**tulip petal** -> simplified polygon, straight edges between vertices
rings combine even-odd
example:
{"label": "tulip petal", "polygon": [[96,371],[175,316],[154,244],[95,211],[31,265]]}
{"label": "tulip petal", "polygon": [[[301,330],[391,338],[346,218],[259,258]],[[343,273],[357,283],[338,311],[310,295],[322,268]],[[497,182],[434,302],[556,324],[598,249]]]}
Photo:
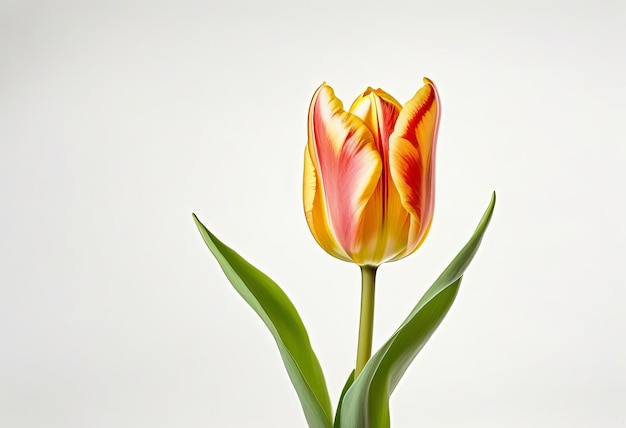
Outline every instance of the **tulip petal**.
{"label": "tulip petal", "polygon": [[[314,94],[309,111],[308,151],[316,180],[315,191],[313,191],[311,173],[304,179],[309,181],[305,186],[305,210],[308,219],[316,217],[320,212],[324,212],[329,234],[352,260],[352,254],[358,253],[360,244],[359,239],[363,211],[377,185],[382,169],[380,156],[376,150],[372,134],[362,120],[344,110],[341,101],[335,97],[334,91],[324,83]],[[314,235],[319,228],[317,223],[309,221],[309,226]],[[325,241],[325,237],[317,237],[318,241]]]}
{"label": "tulip petal", "polygon": [[402,107],[398,101],[381,89],[374,89],[368,87],[365,92],[358,97],[348,111],[361,119],[369,129],[373,136],[379,153],[387,155],[388,149],[388,141]]}
{"label": "tulip petal", "polygon": [[381,178],[364,211],[363,222],[361,233],[361,251],[357,258],[360,264],[378,265],[405,251],[406,247],[409,224],[409,215],[402,205],[398,192],[394,185],[390,174],[389,159],[389,140],[402,107],[393,97],[380,89],[367,88],[365,92],[358,97],[350,108],[350,113],[360,117],[372,133],[377,149],[381,156],[382,166]]}
{"label": "tulip petal", "polygon": [[408,245],[405,252],[395,259],[404,257],[416,250],[426,237],[432,221],[434,198],[435,149],[440,115],[440,102],[436,88],[432,81],[425,78],[423,87],[405,105],[400,113],[393,133],[390,138],[390,163],[391,175],[400,195],[403,207],[411,214],[411,222]]}

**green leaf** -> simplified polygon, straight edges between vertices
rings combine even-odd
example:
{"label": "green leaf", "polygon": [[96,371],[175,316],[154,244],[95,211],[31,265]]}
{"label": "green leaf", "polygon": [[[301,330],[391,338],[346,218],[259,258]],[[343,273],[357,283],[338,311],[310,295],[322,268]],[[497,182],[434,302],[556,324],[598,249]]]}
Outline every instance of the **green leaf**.
{"label": "green leaf", "polygon": [[353,370],[350,374],[342,390],[338,404],[337,412],[335,417],[335,421],[334,428],[340,428],[340,423],[341,411],[343,399],[348,390],[353,383],[354,382],[354,378],[355,370]]}
{"label": "green leaf", "polygon": [[250,264],[234,251],[216,238],[198,219],[194,213],[193,218],[205,242],[217,260],[229,280],[236,290],[261,318],[272,334],[277,344],[286,369],[299,397],[309,428],[332,428],[332,409],[324,377],[318,360],[311,346],[307,332],[300,317],[292,303],[280,287],[266,275]]}
{"label": "green leaf", "polygon": [[407,368],[437,328],[452,304],[458,291],[463,274],[476,253],[493,213],[495,205],[495,191],[490,203],[477,228],[468,242],[444,271],[427,291],[410,314],[388,341],[378,350],[368,362],[361,373],[344,395],[341,407],[338,411],[341,428],[390,428],[389,398]]}

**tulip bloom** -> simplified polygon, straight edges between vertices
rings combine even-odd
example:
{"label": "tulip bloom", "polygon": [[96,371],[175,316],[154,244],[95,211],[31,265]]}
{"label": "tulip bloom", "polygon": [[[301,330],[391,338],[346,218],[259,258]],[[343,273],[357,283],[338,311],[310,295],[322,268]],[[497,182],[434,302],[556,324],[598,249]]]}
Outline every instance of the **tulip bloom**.
{"label": "tulip bloom", "polygon": [[344,110],[341,100],[335,97],[333,89],[324,83],[318,88],[311,101],[308,119],[308,141],[305,152],[303,194],[304,209],[308,226],[319,245],[332,256],[364,266],[378,266],[382,263],[403,258],[414,252],[425,239],[432,221],[434,202],[435,147],[440,116],[440,104],[438,94],[433,82],[424,78],[425,85],[403,107],[391,96],[382,90],[369,88],[356,99],[348,111]]}

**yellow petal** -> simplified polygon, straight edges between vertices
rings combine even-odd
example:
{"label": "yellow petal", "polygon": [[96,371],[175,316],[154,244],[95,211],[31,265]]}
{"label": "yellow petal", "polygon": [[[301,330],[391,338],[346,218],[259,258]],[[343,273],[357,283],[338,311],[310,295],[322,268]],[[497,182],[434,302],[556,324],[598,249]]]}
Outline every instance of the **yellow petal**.
{"label": "yellow petal", "polygon": [[373,194],[364,210],[360,244],[358,253],[353,255],[359,264],[378,265],[405,251],[407,242],[409,223],[409,217],[407,211],[402,206],[399,195],[391,179],[389,164],[389,138],[392,132],[401,109],[400,104],[390,95],[380,89],[369,88],[358,97],[350,108],[350,112],[362,119],[371,131],[382,160],[382,168],[381,177]]}
{"label": "yellow petal", "polygon": [[349,111],[361,119],[369,129],[375,139],[377,150],[382,154],[388,153],[388,141],[402,107],[399,102],[380,88],[375,90],[368,87],[365,92],[358,97],[352,105]]}

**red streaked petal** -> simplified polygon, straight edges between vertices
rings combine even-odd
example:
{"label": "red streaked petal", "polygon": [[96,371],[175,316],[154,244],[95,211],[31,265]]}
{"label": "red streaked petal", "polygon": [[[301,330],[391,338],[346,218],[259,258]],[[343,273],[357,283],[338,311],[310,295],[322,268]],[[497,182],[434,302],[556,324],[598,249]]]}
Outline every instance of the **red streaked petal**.
{"label": "red streaked petal", "polygon": [[358,97],[350,108],[350,112],[362,119],[372,133],[377,149],[381,156],[382,164],[381,178],[364,211],[360,250],[354,256],[359,264],[378,265],[392,258],[406,250],[409,221],[408,214],[401,204],[400,198],[391,178],[389,164],[389,139],[401,110],[401,105],[390,95],[380,89],[367,88],[365,92]]}
{"label": "red streaked petal", "polygon": [[378,152],[386,156],[388,149],[388,141],[402,107],[398,101],[381,89],[377,89],[367,88],[366,91],[357,98],[348,111],[361,119],[369,129],[374,138]]}
{"label": "red streaked petal", "polygon": [[393,133],[390,138],[390,163],[391,175],[400,195],[402,204],[411,215],[411,224],[407,249],[403,257],[414,251],[422,241],[428,231],[432,219],[434,204],[435,149],[440,115],[440,103],[437,91],[432,81],[424,79],[425,85],[405,105],[400,113]]}
{"label": "red streaked petal", "polygon": [[334,96],[334,91],[324,83],[314,94],[309,111],[309,131],[308,148],[324,201],[326,214],[330,231],[340,247],[350,256],[357,250],[362,214],[365,207],[377,185],[382,169],[380,156],[376,150],[371,132],[359,118],[343,110],[342,102]]}

